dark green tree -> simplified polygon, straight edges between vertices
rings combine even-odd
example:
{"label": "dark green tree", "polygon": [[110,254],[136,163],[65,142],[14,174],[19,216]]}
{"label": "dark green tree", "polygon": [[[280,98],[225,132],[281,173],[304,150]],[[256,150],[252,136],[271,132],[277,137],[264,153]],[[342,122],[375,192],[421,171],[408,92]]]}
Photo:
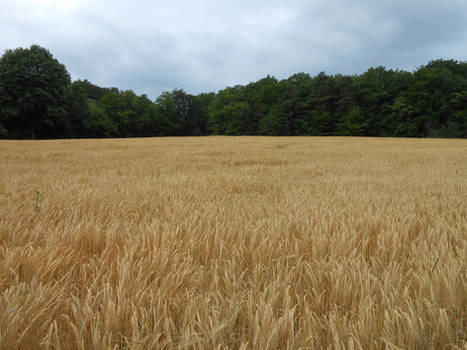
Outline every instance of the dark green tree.
{"label": "dark green tree", "polygon": [[419,117],[416,115],[414,107],[410,104],[407,98],[402,94],[396,98],[392,104],[391,111],[385,119],[386,131],[388,133],[383,133],[383,136],[410,137],[415,137],[419,135]]}
{"label": "dark green tree", "polygon": [[236,102],[240,102],[243,98],[244,94],[243,95],[244,86],[236,86],[234,87],[228,87],[218,92],[208,107],[208,128],[212,134],[221,135],[226,134],[228,128],[231,121],[232,107]]}
{"label": "dark green tree", "polygon": [[209,135],[209,117],[208,119],[209,111],[209,107],[211,103],[215,97],[215,93],[202,93],[194,97],[192,108],[192,118],[194,119],[195,127],[194,132],[200,135]]}
{"label": "dark green tree", "polygon": [[252,135],[256,133],[255,120],[253,116],[252,110],[248,102],[244,101],[240,102],[235,102],[228,105],[224,107],[224,113],[227,120],[225,134],[230,135]]}
{"label": "dark green tree", "polygon": [[242,133],[245,134],[258,134],[260,125],[260,121],[268,115],[270,110],[277,104],[283,92],[284,85],[279,84],[277,79],[268,75],[267,77],[259,80],[259,81],[248,84],[243,90],[242,102],[247,102],[250,108],[249,115],[249,120],[246,124]]}
{"label": "dark green tree", "polygon": [[462,64],[452,60],[438,60],[430,62],[427,66],[422,66],[414,73],[414,77],[412,83],[409,88],[407,96],[417,116],[418,126],[418,136],[450,137],[454,137],[461,134],[461,128],[458,117],[462,115],[461,111],[465,109],[463,94],[467,89],[467,75]]}
{"label": "dark green tree", "polygon": [[156,99],[156,103],[162,116],[169,122],[170,126],[169,135],[187,136],[194,135],[198,135],[201,133],[200,129],[205,122],[201,120],[200,110],[200,106],[194,96],[181,89],[176,89],[171,92],[165,92]]}
{"label": "dark green tree", "polygon": [[347,113],[343,116],[337,125],[337,134],[341,135],[356,136],[362,136],[366,135],[368,124],[366,120],[364,115],[360,112],[360,107],[354,106],[349,109]]}
{"label": "dark green tree", "polygon": [[258,130],[258,134],[263,135],[273,136],[277,136],[281,135],[281,129],[282,113],[279,105],[275,105],[270,108],[268,114],[263,117],[260,121]]}
{"label": "dark green tree", "polygon": [[310,130],[312,135],[331,135],[335,134],[337,126],[336,125],[340,116],[337,112],[338,103],[341,99],[340,91],[335,78],[332,76],[327,75],[323,72],[320,72],[313,80],[312,90],[307,100],[307,107],[311,113],[311,126]]}
{"label": "dark green tree", "polygon": [[387,70],[383,65],[375,68],[373,67],[366,72],[356,78],[356,85],[358,89],[358,94],[357,103],[360,108],[360,110],[368,124],[367,133],[368,136],[376,136],[381,135],[384,131],[383,121],[391,112],[391,108],[395,97],[390,92],[388,87],[391,75],[393,74],[393,70]]}
{"label": "dark green tree", "polygon": [[84,129],[84,121],[90,117],[89,108],[87,102],[88,97],[87,96],[84,88],[77,82],[73,82],[67,89],[67,114],[65,120],[65,125],[63,133],[63,137],[83,137],[87,136]]}
{"label": "dark green tree", "polygon": [[13,50],[6,50],[0,60],[0,121],[1,127],[0,132],[5,133],[4,129],[8,130],[8,136],[17,137],[56,137],[61,135],[65,126],[67,99],[66,89],[71,83],[70,77],[64,65],[58,62],[49,51],[37,45],[33,45],[28,49],[20,48]]}
{"label": "dark green tree", "polygon": [[283,92],[282,93],[279,99],[279,106],[273,114],[278,122],[278,135],[295,135],[304,134],[304,131],[308,132],[311,121],[311,111],[310,107],[307,103],[307,99],[311,93],[313,81],[309,74],[303,73],[298,73],[279,83]]}
{"label": "dark green tree", "polygon": [[93,84],[87,80],[78,80],[73,82],[73,84],[79,85],[84,91],[86,93],[87,97],[96,101],[98,101],[105,95],[110,92],[114,92],[118,93],[119,89],[115,87],[110,88],[106,88],[98,86],[94,84]]}
{"label": "dark green tree", "polygon": [[87,99],[87,104],[89,112],[89,116],[83,121],[83,125],[84,133],[87,137],[118,137],[119,135],[118,126],[105,112],[104,108],[99,105],[95,100],[91,99]]}

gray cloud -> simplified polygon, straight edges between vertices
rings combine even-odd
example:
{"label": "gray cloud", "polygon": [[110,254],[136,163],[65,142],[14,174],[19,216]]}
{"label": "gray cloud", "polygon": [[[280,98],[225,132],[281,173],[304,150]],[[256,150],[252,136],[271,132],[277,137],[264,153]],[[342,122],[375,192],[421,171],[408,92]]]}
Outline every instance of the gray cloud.
{"label": "gray cloud", "polygon": [[271,74],[281,79],[302,71],[314,74],[324,70],[329,73],[359,74],[372,66],[383,65],[387,67],[412,70],[432,59],[449,58],[464,60],[467,55],[465,40],[467,33],[467,3],[463,0],[432,1],[370,0],[345,1],[291,0],[286,1],[242,0],[223,2],[211,0],[190,1],[178,0],[163,3],[158,1],[138,0],[131,2],[119,0],[17,0],[0,4],[0,49],[23,47],[36,43],[49,49],[68,69],[74,79],[86,79],[103,86],[114,86],[155,97],[165,90],[183,88],[192,93],[212,91],[237,84],[244,84]]}

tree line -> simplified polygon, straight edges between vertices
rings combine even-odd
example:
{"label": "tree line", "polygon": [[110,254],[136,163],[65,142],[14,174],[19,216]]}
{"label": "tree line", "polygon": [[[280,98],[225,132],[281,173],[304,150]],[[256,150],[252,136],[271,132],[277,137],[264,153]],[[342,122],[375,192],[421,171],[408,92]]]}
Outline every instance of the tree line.
{"label": "tree line", "polygon": [[404,137],[450,137],[465,138],[467,134],[467,62],[440,59],[421,66],[413,72],[388,69],[382,66],[371,68],[361,75],[328,75],[322,72],[315,76],[299,72],[282,81],[270,76],[249,84],[228,87],[215,93],[190,94],[181,89],[165,92],[153,100],[146,95],[137,95],[133,91],[100,87],[86,80],[72,81],[64,65],[57,61],[48,50],[36,44],[27,49],[6,50],[0,60],[0,138],[78,138],[220,135],[333,135]]}

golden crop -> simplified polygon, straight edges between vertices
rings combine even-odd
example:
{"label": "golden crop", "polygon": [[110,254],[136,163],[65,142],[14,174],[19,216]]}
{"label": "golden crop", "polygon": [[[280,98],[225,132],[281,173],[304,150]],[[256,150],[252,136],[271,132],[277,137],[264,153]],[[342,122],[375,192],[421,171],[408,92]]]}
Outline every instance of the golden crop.
{"label": "golden crop", "polygon": [[109,140],[0,141],[0,349],[371,349],[467,349],[467,140],[283,137],[201,137]]}

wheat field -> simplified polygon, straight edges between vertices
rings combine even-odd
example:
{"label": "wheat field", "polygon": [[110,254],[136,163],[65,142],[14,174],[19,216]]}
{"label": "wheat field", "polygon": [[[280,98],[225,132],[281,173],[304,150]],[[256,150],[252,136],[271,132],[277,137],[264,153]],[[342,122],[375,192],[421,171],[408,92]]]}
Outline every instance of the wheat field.
{"label": "wheat field", "polygon": [[467,140],[288,137],[201,137],[187,138],[27,141],[0,141],[0,349],[398,349],[467,349]]}

